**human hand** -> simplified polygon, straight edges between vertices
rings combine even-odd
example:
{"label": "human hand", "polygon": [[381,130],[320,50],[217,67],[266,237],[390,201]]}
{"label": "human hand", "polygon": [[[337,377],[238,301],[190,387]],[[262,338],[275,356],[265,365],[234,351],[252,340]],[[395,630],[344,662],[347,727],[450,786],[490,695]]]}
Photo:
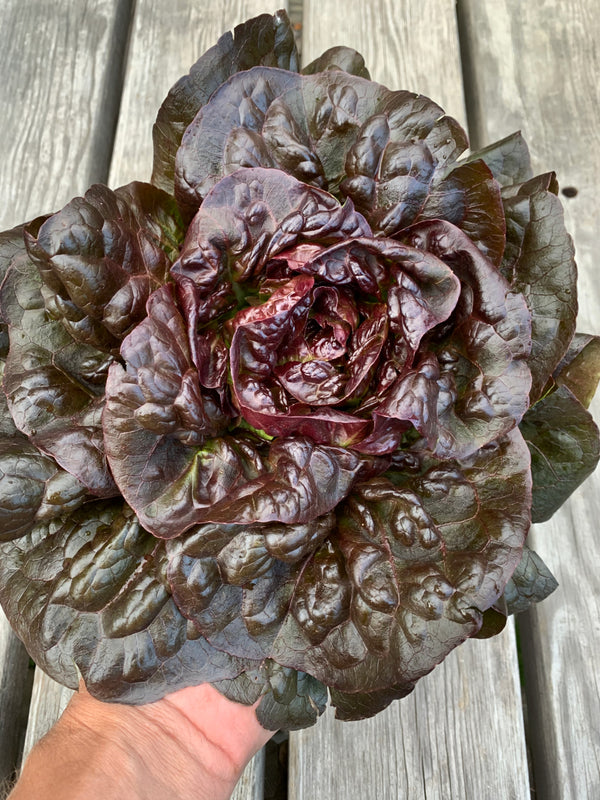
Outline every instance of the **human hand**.
{"label": "human hand", "polygon": [[127,797],[131,799],[169,800],[225,800],[229,798],[246,764],[274,733],[261,727],[251,706],[245,706],[228,700],[209,684],[186,688],[147,705],[134,706],[98,701],[90,695],[82,684],[57,724],[35,747],[25,764],[22,775],[9,800],[48,800],[60,797],[64,800],[77,800],[101,797],[105,800]]}

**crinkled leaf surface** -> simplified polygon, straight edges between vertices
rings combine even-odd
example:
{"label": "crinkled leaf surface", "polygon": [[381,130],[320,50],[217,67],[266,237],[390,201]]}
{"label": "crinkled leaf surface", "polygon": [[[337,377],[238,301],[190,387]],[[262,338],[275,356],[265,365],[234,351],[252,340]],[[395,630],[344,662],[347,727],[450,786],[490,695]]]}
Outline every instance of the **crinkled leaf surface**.
{"label": "crinkled leaf surface", "polygon": [[429,194],[419,214],[419,219],[442,219],[455,225],[466,233],[482,252],[495,265],[500,265],[505,246],[505,227],[500,188],[492,173],[482,159],[461,164],[452,169],[435,187]]}
{"label": "crinkled leaf surface", "polygon": [[554,591],[559,584],[539,555],[529,547],[525,546],[521,560],[506,587],[504,594],[508,612],[512,614],[519,613],[527,610],[534,604],[542,601]]}
{"label": "crinkled leaf surface", "polygon": [[90,502],[69,516],[38,524],[27,535],[0,545],[0,599],[31,655],[50,675],[76,689],[80,672],[91,693],[105,699],[121,700],[132,703],[152,702],[170,691],[203,682],[235,677],[245,665],[237,659],[213,649],[181,615],[164,584],[164,552],[161,545],[141,528],[134,514],[120,500]]}
{"label": "crinkled leaf surface", "polygon": [[591,416],[567,387],[563,385],[546,395],[529,410],[521,422],[520,429],[531,451],[533,487],[532,522],[542,522],[547,521],[575,490],[595,469],[600,457],[600,445],[598,429]]}
{"label": "crinkled leaf surface", "polygon": [[298,71],[298,56],[290,23],[285,11],[279,11],[273,15],[263,14],[236,27],[233,33],[227,33],[194,64],[188,75],[182,77],[173,87],[159,110],[153,129],[154,155],[152,182],[159,187],[172,193],[175,156],[185,130],[216,89],[229,78],[238,72],[260,65],[294,71]]}
{"label": "crinkled leaf surface", "polygon": [[86,488],[74,477],[59,467],[55,461],[39,452],[25,437],[18,434],[10,436],[1,436],[0,441],[0,541],[5,541],[24,535],[39,521],[52,519],[66,513],[82,504],[86,498]]}
{"label": "crinkled leaf surface", "polygon": [[461,280],[462,292],[453,323],[439,342],[432,341],[432,348],[439,366],[434,370],[428,391],[435,393],[437,423],[434,427],[437,440],[432,446],[436,455],[447,458],[456,455],[463,457],[514,427],[528,409],[531,378],[526,360],[530,351],[530,315],[522,296],[511,292],[509,286],[497,269],[459,229],[443,221],[430,221],[411,226],[406,235],[406,241],[435,255],[449,264]]}
{"label": "crinkled leaf surface", "polygon": [[10,350],[5,363],[3,386],[11,416],[17,428],[35,444],[54,457],[63,468],[70,472],[98,496],[111,496],[118,493],[106,464],[97,409],[102,403],[102,386],[111,357],[96,349],[73,340],[61,323],[48,317],[41,291],[41,278],[23,243],[14,253],[0,290],[0,309],[8,327]]}
{"label": "crinkled leaf surface", "polygon": [[270,730],[294,730],[304,728],[314,724],[325,709],[327,701],[327,688],[311,676],[279,665],[268,659],[255,669],[244,672],[236,678],[215,684],[216,688],[230,699],[247,704],[252,704],[262,698],[256,710],[257,717],[262,726]]}
{"label": "crinkled leaf surface", "polygon": [[[391,481],[380,477],[356,486],[351,497],[337,506],[334,515],[302,526],[258,525],[243,528],[231,539],[233,526],[205,525],[167,543],[168,560],[167,577],[179,606],[212,644],[233,649],[239,657],[257,658],[257,650],[282,665],[301,670],[344,692],[370,693],[390,688],[407,692],[419,677],[432,669],[460,641],[478,631],[484,611],[497,600],[519,560],[529,522],[530,483],[527,448],[516,430],[499,443],[488,446],[466,461],[441,467],[433,465],[411,478],[390,472]],[[309,549],[298,549],[298,536],[310,539]],[[286,549],[286,537],[295,537]],[[220,612],[225,602],[228,614]]]}
{"label": "crinkled leaf surface", "polygon": [[265,67],[258,67],[233,77],[216,92],[198,114],[185,133],[176,161],[175,192],[180,205],[189,216],[196,211],[205,196],[219,179],[241,167],[276,167],[305,182],[350,197],[375,228],[389,235],[413,221],[425,202],[438,170],[468,146],[465,134],[456,122],[444,116],[441,108],[424,97],[407,92],[391,92],[383,86],[340,70],[332,70],[312,75],[300,75]]}
{"label": "crinkled leaf surface", "polygon": [[164,283],[183,237],[182,221],[173,198],[150,184],[134,182],[114,191],[105,186],[93,185],[82,198],[76,198],[42,224],[36,235],[32,233],[27,236],[28,250],[43,279],[42,292],[47,310],[52,319],[60,320],[73,339],[108,352],[117,352],[121,340],[145,315],[145,305],[150,293]]}

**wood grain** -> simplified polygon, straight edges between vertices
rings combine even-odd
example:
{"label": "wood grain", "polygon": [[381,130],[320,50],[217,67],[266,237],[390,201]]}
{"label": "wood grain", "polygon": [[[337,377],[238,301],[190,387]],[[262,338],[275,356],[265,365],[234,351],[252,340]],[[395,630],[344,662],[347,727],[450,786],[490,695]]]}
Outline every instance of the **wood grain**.
{"label": "wood grain", "polygon": [[[577,196],[563,199],[567,227],[573,235],[579,268],[580,330],[600,334],[600,284],[598,280],[597,250],[600,237],[600,196],[596,185],[600,167],[600,17],[596,0],[575,0],[567,5],[557,0],[497,0],[493,3],[465,0],[461,4],[461,23],[472,80],[469,89],[469,110],[481,145],[520,127],[529,143],[536,171],[555,169],[561,186],[576,187]],[[531,542],[560,581],[559,589],[521,623],[536,791],[538,797],[553,800],[582,800],[600,797],[600,670],[600,596],[598,520],[600,516],[600,473],[596,472],[548,523],[536,527]],[[596,419],[600,421],[600,397],[590,407]]]}
{"label": "wood grain", "polygon": [[[127,34],[130,3],[123,0],[56,0],[52,3],[35,0],[25,3],[18,0],[4,0],[0,7],[0,195],[0,231],[65,204],[75,194],[83,192],[93,181],[106,180],[118,105],[118,85]],[[15,767],[24,736],[32,682],[28,657],[0,611],[0,774]]]}
{"label": "wood grain", "polygon": [[4,0],[0,8],[0,177],[0,231],[38,215],[58,209],[78,193],[83,193],[93,182],[106,180],[118,107],[120,78],[129,22],[131,0],[58,0],[48,3],[43,0]]}
{"label": "wood grain", "polygon": [[152,168],[152,126],[161,103],[176,80],[188,72],[193,63],[226,32],[245,20],[262,13],[274,13],[277,9],[286,7],[286,3],[275,0],[234,0],[200,3],[183,0],[166,3],[162,0],[137,0],[128,60],[109,180],[111,186],[116,187],[132,180],[149,180]]}
{"label": "wood grain", "polygon": [[315,727],[290,734],[289,800],[367,798],[375,800],[461,800],[472,798],[479,800],[530,800],[522,716],[516,705],[519,695],[519,679],[512,622],[501,636],[489,641],[470,641],[458,648],[430,675],[420,681],[412,695],[393,704],[375,718],[353,723],[336,721],[330,708]]}
{"label": "wood grain", "polygon": [[265,752],[262,748],[247,765],[232,795],[231,800],[263,800],[264,792]]}
{"label": "wood grain", "polygon": [[[510,627],[501,637],[487,642],[470,641],[451,654],[444,664],[422,680],[412,696],[398,702],[374,719],[355,723],[337,723],[329,713],[315,728],[290,734],[290,800],[318,797],[330,800],[352,797],[457,800],[465,799],[529,798],[529,784],[514,630]],[[361,51],[373,78],[392,88],[404,88],[426,94],[465,124],[461,69],[454,1],[352,4],[329,2],[324,6],[306,0],[303,24],[303,59],[306,64],[329,46],[343,42]],[[498,758],[498,742],[506,751]]]}

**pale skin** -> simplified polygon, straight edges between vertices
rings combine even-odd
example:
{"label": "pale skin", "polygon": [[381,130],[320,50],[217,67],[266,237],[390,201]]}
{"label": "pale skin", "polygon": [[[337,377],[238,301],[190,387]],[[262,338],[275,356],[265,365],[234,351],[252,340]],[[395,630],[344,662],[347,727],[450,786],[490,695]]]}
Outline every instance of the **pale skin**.
{"label": "pale skin", "polygon": [[7,800],[89,800],[93,798],[108,800],[227,800],[230,796],[246,764],[274,733],[261,727],[256,718],[254,708],[229,701],[209,684],[177,691],[154,703],[136,706],[100,702],[92,697],[82,686],[52,730],[37,744],[26,761],[20,779]]}

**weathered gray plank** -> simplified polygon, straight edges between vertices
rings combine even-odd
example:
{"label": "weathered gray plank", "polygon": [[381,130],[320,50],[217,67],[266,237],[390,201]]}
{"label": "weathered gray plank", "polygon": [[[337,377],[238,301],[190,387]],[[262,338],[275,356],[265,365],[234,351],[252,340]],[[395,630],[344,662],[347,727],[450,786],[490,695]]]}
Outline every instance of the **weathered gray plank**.
{"label": "weathered gray plank", "polygon": [[[106,179],[118,104],[118,83],[126,40],[130,5],[129,0],[58,0],[50,4],[42,1],[23,3],[18,0],[5,0],[0,9],[0,203],[0,231],[60,206],[95,180]],[[27,655],[0,611],[0,669],[2,676],[0,694],[0,775],[15,769],[23,737],[31,686]]]}
{"label": "weathered gray plank", "polygon": [[[478,143],[484,144],[520,128],[529,142],[536,170],[556,169],[560,185],[577,188],[577,196],[564,199],[567,226],[574,238],[580,274],[580,312],[578,329],[599,334],[600,285],[597,278],[597,243],[600,237],[600,201],[595,180],[600,170],[600,17],[596,0],[574,0],[566,5],[558,0],[497,0],[493,3],[462,0],[461,19],[471,69],[470,108]],[[600,675],[597,668],[600,658],[600,581],[597,566],[600,561],[600,540],[596,532],[600,511],[600,473],[596,473],[551,520],[532,533],[533,544],[559,580],[560,588],[531,614],[521,628],[526,670],[527,697],[537,796],[554,800],[583,800],[600,796]],[[600,420],[600,397],[591,406],[595,418]]]}
{"label": "weathered gray plank", "polygon": [[17,766],[23,742],[27,720],[27,711],[33,676],[33,670],[29,668],[29,658],[23,646],[13,633],[2,611],[0,609],[0,785],[13,774]]}
{"label": "weathered gray plank", "polygon": [[[316,728],[290,735],[290,800],[319,796],[331,800],[344,797],[430,798],[529,798],[529,786],[515,642],[512,627],[502,636],[488,642],[468,642],[452,654],[441,667],[422,680],[412,697],[399,702],[374,719],[358,723],[336,723],[329,715]],[[407,1],[402,3],[376,2],[352,5],[330,1],[324,6],[306,0],[303,23],[303,60],[305,64],[326,48],[338,43],[353,46],[363,54],[373,78],[392,88],[404,88],[426,94],[465,124],[460,58],[454,0]],[[504,752],[498,757],[499,741]]]}
{"label": "weathered gray plank", "polygon": [[[518,688],[518,671],[514,651],[514,630],[512,622],[503,634],[492,641],[469,641],[453,652],[442,665],[418,684],[412,695],[395,703],[375,718],[353,723],[336,721],[330,708],[316,727],[290,734],[289,800],[303,800],[314,797],[331,800],[362,797],[383,800],[448,800],[470,798],[481,800],[530,800],[523,751],[523,732],[521,718],[515,711],[515,693]],[[482,659],[484,649],[491,656]]]}
{"label": "weathered gray plank", "polygon": [[84,192],[92,182],[105,180],[112,147],[112,137],[118,109],[120,76],[127,34],[131,0],[60,0],[50,3],[40,0],[24,3],[19,0],[4,0],[0,13],[0,116],[2,135],[0,139],[0,229],[5,229],[35,216],[61,207],[75,194]]}

